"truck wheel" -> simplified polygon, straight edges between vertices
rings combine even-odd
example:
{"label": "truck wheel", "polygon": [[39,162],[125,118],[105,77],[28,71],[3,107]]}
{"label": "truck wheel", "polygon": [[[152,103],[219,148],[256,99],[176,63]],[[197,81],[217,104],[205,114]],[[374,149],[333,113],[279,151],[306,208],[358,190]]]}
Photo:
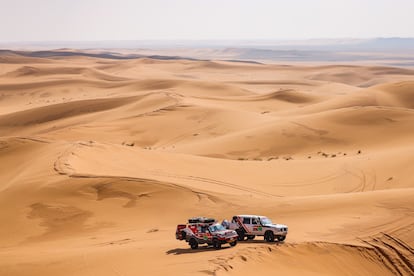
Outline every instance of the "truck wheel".
{"label": "truck wheel", "polygon": [[249,240],[253,240],[255,237],[255,235],[248,235],[247,238]]}
{"label": "truck wheel", "polygon": [[221,244],[219,240],[215,239],[213,241],[213,247],[216,249],[220,249],[221,248]]}
{"label": "truck wheel", "polygon": [[233,247],[237,245],[237,240],[232,242],[231,241],[230,246],[232,246]]}
{"label": "truck wheel", "polygon": [[265,233],[264,237],[267,242],[273,242],[274,240],[274,233],[272,231],[269,231],[265,232]]}
{"label": "truck wheel", "polygon": [[191,248],[192,249],[197,249],[198,247],[198,243],[193,237],[191,240],[190,238],[189,244]]}
{"label": "truck wheel", "polygon": [[243,231],[239,229],[237,230],[236,231],[238,235],[238,239],[237,237],[238,241],[243,241],[245,237],[245,235]]}
{"label": "truck wheel", "polygon": [[277,236],[277,240],[280,241],[280,242],[285,240],[286,236]]}

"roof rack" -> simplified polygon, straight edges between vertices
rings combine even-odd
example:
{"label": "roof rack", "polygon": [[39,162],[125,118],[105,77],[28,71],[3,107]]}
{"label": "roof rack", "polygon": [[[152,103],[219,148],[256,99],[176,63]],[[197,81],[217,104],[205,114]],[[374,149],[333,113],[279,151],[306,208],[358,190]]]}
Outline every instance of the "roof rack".
{"label": "roof rack", "polygon": [[191,223],[214,223],[216,220],[214,218],[198,217],[195,217],[188,219],[188,222]]}

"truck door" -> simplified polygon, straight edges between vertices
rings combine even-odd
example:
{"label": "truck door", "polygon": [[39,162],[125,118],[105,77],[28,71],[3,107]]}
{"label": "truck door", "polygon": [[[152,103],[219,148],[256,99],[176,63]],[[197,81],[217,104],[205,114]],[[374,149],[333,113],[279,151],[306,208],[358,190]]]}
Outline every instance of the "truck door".
{"label": "truck door", "polygon": [[252,234],[257,235],[259,235],[263,234],[263,228],[260,222],[260,219],[255,217],[254,217],[252,218],[251,219],[251,224]]}
{"label": "truck door", "polygon": [[251,223],[251,218],[249,217],[243,217],[243,221],[242,221],[245,228],[248,232],[249,233],[251,233],[253,231],[253,227]]}

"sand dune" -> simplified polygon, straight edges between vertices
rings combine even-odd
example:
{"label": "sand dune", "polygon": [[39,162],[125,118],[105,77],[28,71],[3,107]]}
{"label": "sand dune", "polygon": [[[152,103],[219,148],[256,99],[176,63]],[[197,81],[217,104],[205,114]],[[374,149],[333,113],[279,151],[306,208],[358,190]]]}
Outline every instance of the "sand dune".
{"label": "sand dune", "polygon": [[95,69],[84,68],[80,67],[64,67],[60,68],[52,67],[39,67],[23,66],[15,70],[7,73],[2,76],[8,78],[21,78],[25,77],[29,78],[38,77],[52,77],[55,75],[80,75],[87,78],[99,79],[107,81],[124,81],[129,79],[123,78],[104,73]]}
{"label": "sand dune", "polygon": [[396,80],[402,76],[414,76],[414,71],[410,69],[401,68],[383,67],[372,67],[364,68],[356,66],[323,66],[319,68],[317,73],[308,74],[308,78],[314,80],[319,80],[343,83],[363,87],[367,87],[384,82],[388,78],[391,76]]}
{"label": "sand dune", "polygon": [[[275,65],[222,61],[205,61],[125,56],[113,52],[103,53],[95,51],[84,53],[64,49],[37,53],[0,51],[0,60],[0,219],[4,222],[0,228],[0,275],[248,275],[260,273],[294,275],[414,275],[414,185],[412,175],[414,160],[414,87],[413,70],[382,66],[316,65]],[[175,226],[192,216],[211,216],[221,220],[242,213],[258,213],[290,226],[286,242],[266,243],[260,238],[220,250],[205,247],[195,250],[174,238]]]}
{"label": "sand dune", "polygon": [[41,124],[74,116],[79,116],[88,113],[93,113],[118,107],[129,103],[135,98],[117,98],[115,99],[99,99],[79,101],[75,101],[46,106],[22,111],[1,116],[0,121],[0,126],[25,126],[37,124]]}
{"label": "sand dune", "polygon": [[376,89],[380,90],[385,92],[387,96],[393,99],[396,103],[395,105],[398,106],[406,108],[413,109],[414,107],[414,97],[412,92],[414,88],[414,82],[412,81],[407,81],[405,82],[391,83],[377,86]]}

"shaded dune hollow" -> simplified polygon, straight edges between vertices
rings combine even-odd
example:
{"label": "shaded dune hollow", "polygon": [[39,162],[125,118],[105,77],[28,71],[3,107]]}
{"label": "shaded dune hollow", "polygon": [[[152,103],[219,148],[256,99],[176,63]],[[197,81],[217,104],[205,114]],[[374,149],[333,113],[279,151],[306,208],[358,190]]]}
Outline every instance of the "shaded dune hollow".
{"label": "shaded dune hollow", "polygon": [[[296,64],[284,65],[236,61],[204,61],[162,56],[149,57],[121,53],[62,49],[53,51],[26,52],[0,51],[0,220],[0,275],[249,275],[253,274],[316,275],[414,275],[414,184],[412,174],[414,167],[414,70],[407,68],[377,66]],[[219,222],[238,214],[266,215],[277,223],[288,225],[289,233],[283,242],[266,242],[261,237],[239,242],[234,248],[226,245],[220,250],[202,245],[196,251],[174,237],[176,226],[195,216],[215,217]]]}

